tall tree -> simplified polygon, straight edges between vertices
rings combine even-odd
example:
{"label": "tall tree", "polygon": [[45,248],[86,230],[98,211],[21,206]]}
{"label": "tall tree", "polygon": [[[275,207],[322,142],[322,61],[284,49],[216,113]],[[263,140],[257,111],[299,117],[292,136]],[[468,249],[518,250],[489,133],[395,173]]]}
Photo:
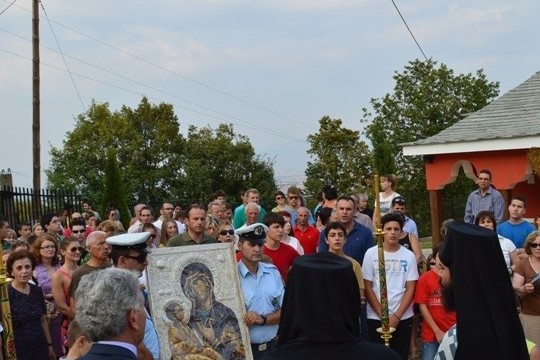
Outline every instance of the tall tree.
{"label": "tall tree", "polygon": [[182,151],[185,141],[179,131],[179,123],[171,105],[162,103],[158,105],[151,104],[143,97],[138,107],[134,109],[125,106],[119,111],[111,112],[108,103],[98,103],[93,101],[87,112],[76,116],[74,130],[67,133],[62,147],[50,149],[51,159],[50,168],[46,171],[50,188],[76,189],[96,203],[102,203],[103,180],[107,150],[115,148],[123,177],[128,203],[163,198],[177,182],[177,177],[181,172],[183,160]]}
{"label": "tall tree", "polygon": [[208,201],[209,194],[220,188],[231,195],[237,194],[240,188],[255,187],[260,190],[263,199],[271,199],[272,193],[276,187],[272,162],[256,154],[248,138],[234,132],[232,125],[222,124],[215,130],[209,127],[199,128],[190,125],[187,138],[181,135],[178,120],[170,104],[151,104],[145,97],[135,109],[124,105],[120,110],[112,112],[107,103],[100,104],[93,102],[86,113],[81,114],[76,118],[75,129],[67,133],[62,148],[51,147],[51,166],[47,172],[50,188],[75,189],[96,203],[111,201],[103,193],[107,154],[112,150],[116,154],[128,205],[140,202],[154,206],[166,200],[178,200],[187,203]]}
{"label": "tall tree", "polygon": [[353,130],[343,127],[341,119],[332,119],[328,116],[324,116],[319,121],[320,127],[318,133],[309,135],[307,139],[310,144],[310,148],[307,152],[312,160],[308,162],[305,174],[307,178],[304,184],[307,190],[312,194],[318,192],[325,184],[330,183],[335,186],[340,194],[363,191],[364,187],[363,179],[371,172],[371,157],[367,144],[361,140],[359,131]]}
{"label": "tall tree", "polygon": [[106,163],[104,173],[104,186],[102,204],[102,213],[105,219],[108,215],[106,211],[109,203],[113,203],[120,213],[120,220],[127,230],[131,216],[130,218],[129,208],[127,204],[124,187],[124,181],[119,170],[118,162],[115,149],[109,148],[107,154]]}
{"label": "tall tree", "polygon": [[261,193],[262,202],[271,198],[276,187],[272,161],[257,155],[248,138],[235,132],[232,124],[220,124],[216,130],[209,127],[198,128],[194,126],[189,127],[185,150],[184,183],[182,197],[194,201],[205,202],[209,200],[208,196],[217,189],[222,189],[230,196],[234,196],[242,189],[253,187],[257,188]]}
{"label": "tall tree", "polygon": [[385,138],[390,140],[393,155],[395,160],[399,182],[398,192],[407,197],[408,202],[412,207],[413,214],[419,225],[422,234],[430,233],[430,216],[428,195],[425,185],[425,174],[422,156],[404,157],[400,143],[410,142],[429,137],[454,124],[467,114],[481,109],[499,94],[499,82],[489,82],[482,69],[474,74],[454,74],[453,70],[432,60],[423,61],[415,60],[408,63],[402,72],[395,72],[393,77],[395,81],[394,91],[380,99],[375,98],[371,100],[372,111],[363,108],[363,121],[368,124],[365,132],[372,142],[377,143],[382,129]]}

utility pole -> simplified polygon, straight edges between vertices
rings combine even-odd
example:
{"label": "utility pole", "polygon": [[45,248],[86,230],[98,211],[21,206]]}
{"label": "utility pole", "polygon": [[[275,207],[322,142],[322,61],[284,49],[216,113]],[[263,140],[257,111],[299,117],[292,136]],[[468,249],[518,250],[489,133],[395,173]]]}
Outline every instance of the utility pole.
{"label": "utility pole", "polygon": [[38,9],[39,0],[32,0],[33,2],[32,32],[33,58],[32,62],[33,66],[33,118],[32,128],[33,148],[33,186],[34,194],[39,193],[41,188],[41,177],[40,154],[40,68],[39,45],[39,7]]}

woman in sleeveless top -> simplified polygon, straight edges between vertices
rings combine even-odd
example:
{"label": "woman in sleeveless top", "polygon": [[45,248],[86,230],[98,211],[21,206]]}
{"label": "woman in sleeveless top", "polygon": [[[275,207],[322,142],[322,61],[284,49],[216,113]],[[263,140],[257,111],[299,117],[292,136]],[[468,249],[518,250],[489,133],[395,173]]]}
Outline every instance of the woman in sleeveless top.
{"label": "woman in sleeveless top", "polygon": [[47,317],[49,321],[49,330],[52,340],[54,351],[57,357],[61,357],[64,353],[62,345],[61,334],[61,325],[62,317],[55,304],[52,292],[52,278],[57,269],[60,268],[58,253],[58,244],[55,236],[49,233],[44,233],[36,239],[32,252],[36,260],[36,266],[33,274],[37,282],[43,293],[47,307]]}
{"label": "woman in sleeveless top", "polygon": [[77,263],[81,256],[82,248],[79,239],[73,236],[64,238],[64,239],[60,244],[60,251],[63,261],[63,266],[58,269],[54,274],[52,280],[52,292],[56,304],[63,316],[61,327],[62,341],[62,345],[67,348],[67,330],[70,321],[74,318],[75,314],[71,310],[69,304],[69,298],[68,293],[73,273],[78,267]]}

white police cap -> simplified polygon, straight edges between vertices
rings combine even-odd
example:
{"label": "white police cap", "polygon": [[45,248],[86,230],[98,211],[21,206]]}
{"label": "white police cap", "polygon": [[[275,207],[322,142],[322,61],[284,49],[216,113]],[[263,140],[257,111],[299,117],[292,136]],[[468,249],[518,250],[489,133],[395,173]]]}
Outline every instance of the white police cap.
{"label": "white police cap", "polygon": [[267,226],[261,223],[255,223],[255,224],[244,226],[236,230],[235,232],[239,237],[240,241],[245,240],[261,245],[265,242],[266,234],[269,230]]}
{"label": "white police cap", "polygon": [[151,234],[147,232],[143,232],[139,233],[128,233],[112,236],[107,238],[106,241],[110,246],[117,247],[130,248],[136,250],[143,250],[149,252],[147,248],[147,243],[148,239]]}

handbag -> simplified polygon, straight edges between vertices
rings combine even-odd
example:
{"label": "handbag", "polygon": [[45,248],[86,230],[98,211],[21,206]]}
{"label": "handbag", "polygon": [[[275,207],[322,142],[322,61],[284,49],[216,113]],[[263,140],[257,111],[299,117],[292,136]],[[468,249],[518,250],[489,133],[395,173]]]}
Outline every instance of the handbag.
{"label": "handbag", "polygon": [[45,300],[46,310],[46,315],[48,320],[53,319],[57,317],[61,314],[58,308],[54,303],[54,302],[47,300]]}

